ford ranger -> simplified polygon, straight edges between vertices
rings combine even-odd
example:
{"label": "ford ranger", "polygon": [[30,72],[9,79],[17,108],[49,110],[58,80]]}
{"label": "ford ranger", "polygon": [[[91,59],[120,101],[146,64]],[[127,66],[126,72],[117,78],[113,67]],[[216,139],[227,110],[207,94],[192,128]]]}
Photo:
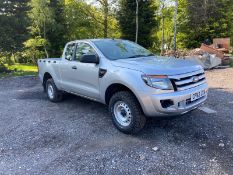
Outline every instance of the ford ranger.
{"label": "ford ranger", "polygon": [[144,126],[146,121],[146,117],[151,117],[174,116],[183,114],[195,109],[205,102],[207,98],[208,87],[203,68],[194,62],[176,58],[156,56],[146,49],[135,43],[127,40],[115,39],[92,39],[88,40],[78,40],[67,43],[61,58],[38,59],[39,76],[49,100],[53,102],[58,102],[62,100],[64,92],[71,93],[83,97],[108,105],[110,114],[114,125],[121,131],[125,133],[132,134],[141,130]]}

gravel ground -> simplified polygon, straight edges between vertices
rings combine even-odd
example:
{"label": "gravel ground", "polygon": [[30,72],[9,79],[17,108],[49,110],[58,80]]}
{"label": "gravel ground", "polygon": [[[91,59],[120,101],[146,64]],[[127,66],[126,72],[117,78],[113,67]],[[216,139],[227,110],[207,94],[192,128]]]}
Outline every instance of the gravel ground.
{"label": "gravel ground", "polygon": [[61,103],[55,104],[48,101],[37,78],[29,77],[6,78],[0,80],[0,174],[15,174],[19,175],[36,174],[40,175],[53,174],[67,174],[71,175],[76,174],[107,174],[111,175],[124,174],[174,174],[198,174],[208,175],[233,174],[233,69],[212,70],[207,72],[207,77],[210,88],[208,101],[204,106],[216,111],[216,113],[209,114],[199,110],[194,111],[181,117],[170,119],[158,120],[152,119],[148,120],[145,129],[139,134],[135,136],[125,135],[121,133],[114,127],[108,114],[107,107],[98,103],[70,95]]}

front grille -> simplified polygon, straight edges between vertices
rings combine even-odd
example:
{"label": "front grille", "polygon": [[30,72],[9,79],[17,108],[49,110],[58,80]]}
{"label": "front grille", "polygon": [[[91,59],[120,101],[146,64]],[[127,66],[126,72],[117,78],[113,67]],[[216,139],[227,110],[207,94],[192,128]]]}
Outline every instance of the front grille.
{"label": "front grille", "polygon": [[200,85],[206,83],[206,81],[205,77],[204,72],[200,70],[200,71],[193,72],[185,74],[176,75],[174,76],[169,76],[169,77],[173,83],[175,90],[180,91],[192,88]]}

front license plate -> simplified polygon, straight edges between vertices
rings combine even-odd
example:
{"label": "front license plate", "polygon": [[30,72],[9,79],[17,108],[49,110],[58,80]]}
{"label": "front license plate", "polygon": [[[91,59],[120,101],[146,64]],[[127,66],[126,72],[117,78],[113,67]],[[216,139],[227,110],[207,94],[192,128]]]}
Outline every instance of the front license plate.
{"label": "front license plate", "polygon": [[203,91],[196,92],[192,94],[191,95],[191,101],[194,101],[199,99],[206,95],[206,91],[205,90],[201,90]]}

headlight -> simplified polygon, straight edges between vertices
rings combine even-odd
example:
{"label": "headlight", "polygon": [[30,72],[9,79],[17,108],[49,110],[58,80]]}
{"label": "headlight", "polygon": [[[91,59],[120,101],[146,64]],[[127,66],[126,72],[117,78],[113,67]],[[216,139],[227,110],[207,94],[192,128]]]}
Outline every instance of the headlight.
{"label": "headlight", "polygon": [[145,83],[149,86],[155,88],[163,90],[173,90],[173,86],[171,82],[168,78],[167,76],[159,75],[142,75],[142,78]]}

